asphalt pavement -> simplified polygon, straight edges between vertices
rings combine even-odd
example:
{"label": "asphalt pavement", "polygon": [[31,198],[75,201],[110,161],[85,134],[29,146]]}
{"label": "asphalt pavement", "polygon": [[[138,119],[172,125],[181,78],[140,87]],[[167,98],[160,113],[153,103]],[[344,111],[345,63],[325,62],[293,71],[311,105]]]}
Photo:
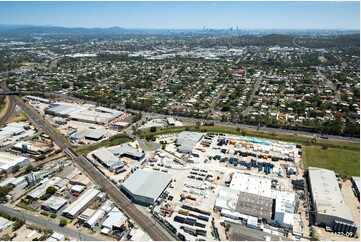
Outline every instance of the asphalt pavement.
{"label": "asphalt pavement", "polygon": [[[161,148],[161,145],[158,143],[146,141],[142,140],[143,139],[136,138],[136,139],[138,143],[140,148],[146,152],[149,152],[156,151]],[[154,147],[147,147],[145,144],[145,142],[149,143]]]}
{"label": "asphalt pavement", "polygon": [[60,233],[66,236],[66,237],[70,237],[71,240],[96,241],[103,241],[97,237],[88,235],[81,232],[77,230],[69,228],[70,227],[62,227],[55,223],[50,220],[44,218],[40,216],[36,216],[25,212],[19,211],[5,205],[0,205],[0,210],[4,211],[9,214],[20,218],[25,219],[26,223],[29,223],[37,225],[43,228],[51,229],[56,232]]}

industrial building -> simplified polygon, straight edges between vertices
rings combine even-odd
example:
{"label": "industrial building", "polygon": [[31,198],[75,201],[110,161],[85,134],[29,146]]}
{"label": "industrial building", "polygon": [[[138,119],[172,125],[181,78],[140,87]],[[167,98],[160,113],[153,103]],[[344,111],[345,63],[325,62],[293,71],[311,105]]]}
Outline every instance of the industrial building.
{"label": "industrial building", "polygon": [[352,184],[352,187],[356,196],[360,202],[360,177],[352,176],[351,180]]}
{"label": "industrial building", "polygon": [[53,242],[58,241],[65,241],[65,236],[62,234],[55,232],[45,241],[55,241]]}
{"label": "industrial building", "polygon": [[104,229],[112,230],[121,228],[124,224],[126,222],[127,218],[117,207],[114,207],[109,213],[109,217],[102,223],[101,227]]}
{"label": "industrial building", "polygon": [[333,231],[338,232],[351,232],[355,235],[357,228],[354,223],[351,213],[349,209],[345,203],[335,175],[334,171],[326,169],[313,167],[309,167],[309,177],[310,191],[312,199],[315,221],[315,225],[321,226],[325,227],[326,226],[330,227]]}
{"label": "industrial building", "polygon": [[84,138],[89,140],[98,141],[104,138],[108,135],[108,132],[104,130],[96,129],[87,129],[80,132],[73,134],[70,138],[70,139],[75,140],[80,140],[84,139]]}
{"label": "industrial building", "polygon": [[128,157],[133,159],[136,160],[141,161],[145,156],[145,154],[138,151],[139,150],[135,148],[130,145],[131,144],[129,144],[127,143],[116,146],[114,146],[107,149],[114,154],[116,156],[120,158],[124,157]]}
{"label": "industrial building", "polygon": [[158,198],[167,187],[172,180],[172,176],[169,174],[161,172],[154,172],[142,170],[136,170],[126,181],[121,184],[121,189],[124,193],[128,195],[133,202],[143,205],[152,205]]}
{"label": "industrial building", "polygon": [[262,218],[269,220],[273,219],[272,218],[273,210],[272,212],[273,203],[273,199],[268,197],[263,196],[245,192],[240,192],[236,207],[236,211],[243,214],[252,216]]}
{"label": "industrial building", "polygon": [[101,207],[97,209],[97,211],[90,216],[86,221],[84,224],[85,227],[92,228],[108,213],[111,211],[113,202],[109,200],[107,200]]}
{"label": "industrial building", "polygon": [[39,154],[44,154],[50,151],[52,148],[48,145],[42,144],[44,145],[35,145],[31,143],[28,141],[21,141],[23,142],[19,142],[13,145],[12,148],[14,150],[20,151],[26,153],[38,155]]}
{"label": "industrial building", "polygon": [[123,112],[107,108],[100,107],[96,107],[93,105],[81,105],[66,103],[57,102],[50,105],[44,110],[46,114],[68,118],[72,120],[89,123],[100,124],[106,124],[117,118],[123,114]]}
{"label": "industrial building", "polygon": [[119,158],[116,156],[114,154],[104,147],[101,148],[96,150],[95,150],[92,155],[97,161],[104,165],[107,169],[112,170],[116,170],[120,168],[124,167],[124,165],[120,158]]}
{"label": "industrial building", "polygon": [[47,188],[51,186],[56,187],[59,189],[60,189],[68,184],[69,182],[68,180],[58,177],[54,177],[50,179],[46,178],[43,180],[42,180],[40,185],[36,188],[27,194],[27,196],[34,199],[38,199],[39,198],[46,193]]}
{"label": "industrial building", "polygon": [[63,211],[63,216],[67,217],[68,218],[73,219],[83,211],[84,211],[89,204],[92,203],[97,196],[97,195],[101,192],[95,189],[90,189],[85,192],[75,201]]}
{"label": "industrial building", "polygon": [[25,98],[31,101],[39,102],[43,103],[48,104],[50,103],[49,99],[42,98],[29,95],[27,96],[25,96]]}
{"label": "industrial building", "polygon": [[243,173],[238,173],[238,172],[233,174],[232,180],[229,187],[236,190],[249,193],[263,196],[268,197],[272,197],[271,183],[270,179],[260,177],[252,175],[248,175]]}
{"label": "industrial building", "polygon": [[178,134],[176,142],[177,148],[178,151],[182,153],[191,154],[192,154],[194,149],[198,142],[202,139],[203,135],[202,133],[185,131]]}
{"label": "industrial building", "polygon": [[4,231],[4,230],[12,224],[12,222],[2,217],[0,217],[0,232]]}
{"label": "industrial building", "polygon": [[29,127],[29,125],[23,122],[18,122],[20,123],[10,123],[8,124],[0,130],[0,146],[7,139],[15,135],[19,135],[25,132],[25,127]]}
{"label": "industrial building", "polygon": [[53,213],[56,213],[67,204],[67,200],[61,197],[55,196],[51,196],[50,198],[45,201],[41,204],[41,208],[47,211],[49,211]]}
{"label": "industrial building", "polygon": [[222,216],[230,217],[236,219],[246,220],[250,217],[255,217],[265,219],[270,224],[276,225],[290,229],[293,229],[294,221],[295,209],[297,206],[297,199],[295,193],[291,192],[272,190],[271,187],[271,180],[269,179],[241,173],[234,173],[229,187],[221,188],[220,192],[215,204],[215,208],[220,211]]}
{"label": "industrial building", "polygon": [[0,170],[6,173],[10,173],[14,168],[16,166],[23,167],[28,164],[30,163],[30,159],[26,157],[16,155],[6,152],[0,152]]}

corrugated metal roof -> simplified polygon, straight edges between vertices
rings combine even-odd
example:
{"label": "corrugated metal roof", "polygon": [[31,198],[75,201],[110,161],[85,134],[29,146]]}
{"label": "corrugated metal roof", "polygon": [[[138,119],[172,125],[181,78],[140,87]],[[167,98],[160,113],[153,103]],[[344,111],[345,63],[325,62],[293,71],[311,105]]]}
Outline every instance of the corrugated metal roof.
{"label": "corrugated metal roof", "polygon": [[162,172],[154,172],[142,170],[136,170],[121,186],[125,188],[132,193],[137,195],[154,199],[158,198],[163,191],[172,179],[172,175]]}
{"label": "corrugated metal roof", "polygon": [[317,208],[318,213],[322,213],[331,216],[336,216],[342,218],[346,220],[353,221],[353,219],[349,209],[344,202],[343,197],[336,178],[334,171],[321,168],[313,167],[309,167],[309,173],[310,183],[312,194],[313,199]]}
{"label": "corrugated metal roof", "polygon": [[41,204],[43,205],[41,206],[45,206],[50,208],[54,210],[57,210],[65,204],[67,203],[67,200],[61,197],[56,196],[52,196]]}
{"label": "corrugated metal roof", "polygon": [[63,214],[67,213],[73,216],[85,207],[87,203],[97,196],[98,193],[100,193],[100,191],[95,189],[90,189],[85,192],[74,202],[63,211]]}
{"label": "corrugated metal roof", "polygon": [[119,219],[123,217],[125,215],[116,207],[114,207],[109,213],[109,217],[103,222],[102,227],[111,228],[112,228],[113,224]]}

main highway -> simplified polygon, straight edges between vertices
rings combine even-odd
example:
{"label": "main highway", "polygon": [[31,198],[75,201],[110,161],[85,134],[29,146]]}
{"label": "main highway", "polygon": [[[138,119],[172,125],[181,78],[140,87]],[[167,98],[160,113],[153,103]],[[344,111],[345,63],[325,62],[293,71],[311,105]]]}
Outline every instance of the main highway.
{"label": "main highway", "polygon": [[62,149],[65,153],[69,155],[76,164],[96,183],[102,187],[107,194],[125,213],[128,216],[133,220],[155,241],[164,241],[175,240],[172,236],[152,218],[148,217],[138,210],[132,202],[102,173],[86,158],[78,155],[71,147],[65,137],[48,122],[34,109],[30,105],[25,102],[18,96],[12,96],[15,104],[19,106],[32,122],[35,125],[45,133],[49,135],[56,145]]}

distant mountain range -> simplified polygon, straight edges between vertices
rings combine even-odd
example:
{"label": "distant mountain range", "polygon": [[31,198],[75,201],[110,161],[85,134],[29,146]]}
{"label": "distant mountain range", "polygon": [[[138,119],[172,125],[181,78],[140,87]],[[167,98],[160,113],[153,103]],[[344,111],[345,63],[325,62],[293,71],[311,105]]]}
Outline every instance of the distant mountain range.
{"label": "distant mountain range", "polygon": [[162,29],[131,29],[118,27],[100,28],[69,27],[64,27],[45,25],[40,26],[34,25],[12,25],[0,24],[0,35],[14,36],[19,35],[53,34],[109,34],[130,32],[134,33],[135,32],[170,33],[189,32],[208,33],[215,33],[222,32],[250,34],[262,35],[275,34],[273,33],[282,34],[307,34],[307,35],[311,33],[316,34],[350,34],[359,33],[359,30],[315,30],[310,30],[275,29],[272,30],[270,29],[259,30],[243,29],[231,31],[226,29],[212,29],[208,30],[198,29],[186,29],[182,30],[178,29],[168,29],[170,30]]}
{"label": "distant mountain range", "polygon": [[121,32],[125,29],[119,27],[99,28],[86,28],[78,27],[72,28],[68,27],[46,26],[21,25],[0,25],[0,34],[5,34],[12,35],[23,34],[21,35],[28,34],[67,34],[76,33],[80,34],[97,33],[114,33]]}

